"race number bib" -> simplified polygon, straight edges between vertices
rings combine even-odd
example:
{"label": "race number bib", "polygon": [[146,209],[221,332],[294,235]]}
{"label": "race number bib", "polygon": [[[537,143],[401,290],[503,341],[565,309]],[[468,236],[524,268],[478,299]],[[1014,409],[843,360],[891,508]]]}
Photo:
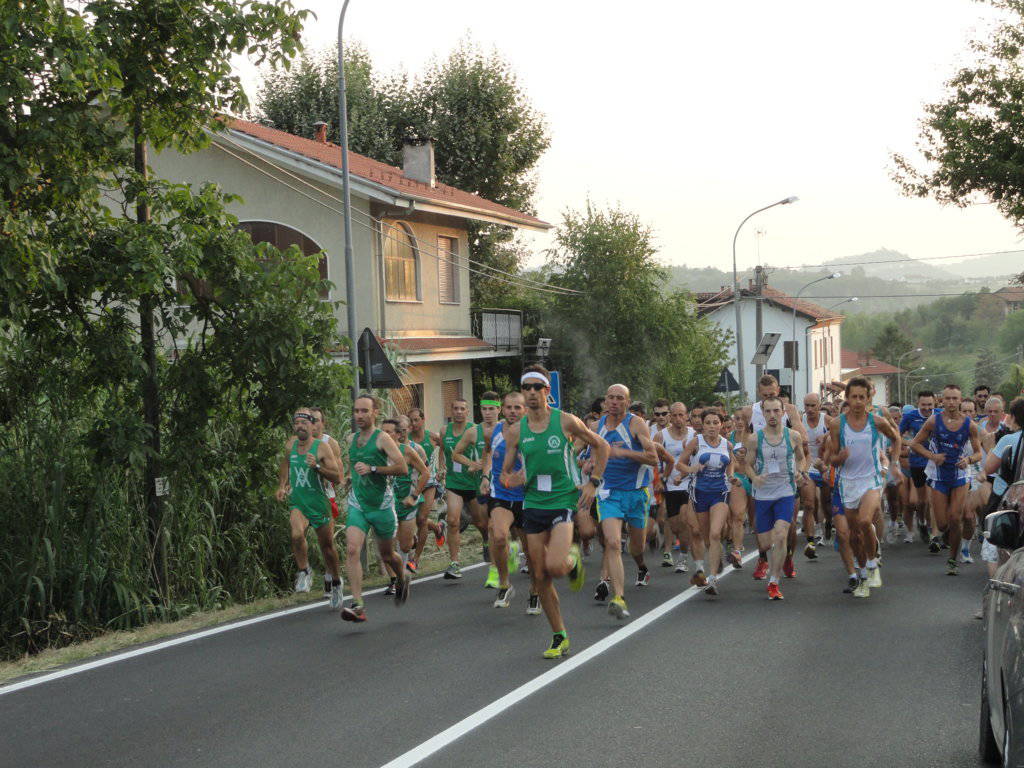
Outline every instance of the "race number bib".
{"label": "race number bib", "polygon": [[552,479],[551,475],[537,475],[537,490],[541,492],[550,492],[552,488]]}

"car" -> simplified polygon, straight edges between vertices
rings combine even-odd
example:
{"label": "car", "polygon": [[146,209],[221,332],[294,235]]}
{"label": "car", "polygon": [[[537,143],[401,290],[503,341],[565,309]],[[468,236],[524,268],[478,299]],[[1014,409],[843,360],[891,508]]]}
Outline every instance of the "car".
{"label": "car", "polygon": [[1010,553],[1008,559],[1000,565],[988,583],[984,600],[985,637],[982,669],[979,750],[984,762],[1009,766],[1024,766],[1024,522],[1024,480],[1010,485],[1004,495],[1000,509],[986,516],[984,535],[991,544]]}

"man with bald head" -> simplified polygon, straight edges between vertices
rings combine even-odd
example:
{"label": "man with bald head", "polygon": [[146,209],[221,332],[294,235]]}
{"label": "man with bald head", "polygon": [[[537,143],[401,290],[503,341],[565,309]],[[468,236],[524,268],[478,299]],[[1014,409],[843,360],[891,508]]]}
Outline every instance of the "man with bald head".
{"label": "man with bald head", "polygon": [[629,615],[624,598],[624,571],[620,548],[624,523],[628,530],[629,550],[637,565],[636,586],[646,586],[651,578],[643,557],[654,467],[659,459],[646,422],[630,412],[630,392],[624,384],[614,384],[607,389],[605,400],[608,412],[598,421],[597,432],[611,447],[604,475],[604,483],[598,494],[597,504],[598,518],[604,539],[604,566],[611,584],[612,599],[609,603],[609,613],[621,620]]}
{"label": "man with bald head", "polygon": [[684,549],[675,565],[675,572],[686,573],[685,548],[692,541],[692,554],[695,560],[702,561],[704,557],[704,546],[702,536],[690,533],[699,531],[696,516],[690,501],[692,476],[688,474],[680,478],[673,471],[674,466],[696,433],[689,425],[686,405],[680,401],[670,405],[668,425],[652,438],[656,446],[660,445],[672,458],[672,464],[667,464],[662,476],[665,487],[664,495],[668,525],[673,538],[678,539]]}
{"label": "man with bald head", "polygon": [[804,399],[804,412],[801,419],[805,434],[805,452],[809,460],[808,482],[804,483],[799,490],[803,513],[803,526],[806,542],[804,553],[809,559],[816,559],[816,525],[819,520],[824,522],[829,511],[831,490],[827,481],[827,472],[822,471],[821,449],[827,437],[830,419],[821,411],[821,399],[817,393],[808,393]]}

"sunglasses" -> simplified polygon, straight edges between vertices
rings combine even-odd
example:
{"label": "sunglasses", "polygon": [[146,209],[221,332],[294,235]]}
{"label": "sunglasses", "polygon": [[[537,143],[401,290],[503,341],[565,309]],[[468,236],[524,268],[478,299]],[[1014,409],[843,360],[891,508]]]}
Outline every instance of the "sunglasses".
{"label": "sunglasses", "polygon": [[654,416],[658,417],[659,416],[666,416],[670,415],[668,411],[656,411],[655,413],[654,411]]}
{"label": "sunglasses", "polygon": [[525,391],[542,391],[547,386],[540,382],[526,383],[521,383],[521,389]]}

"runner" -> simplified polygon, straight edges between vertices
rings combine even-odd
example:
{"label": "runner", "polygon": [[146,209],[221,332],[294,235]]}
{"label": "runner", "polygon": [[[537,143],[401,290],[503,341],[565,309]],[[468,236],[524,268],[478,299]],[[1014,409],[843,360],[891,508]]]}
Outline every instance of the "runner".
{"label": "runner", "polygon": [[[908,461],[911,480],[916,496],[916,503],[910,503],[908,528],[913,531],[911,524],[915,518],[922,542],[929,542],[929,550],[936,554],[941,549],[937,537],[932,535],[933,529],[929,495],[926,489],[927,481],[926,470],[928,462],[924,456],[915,451],[910,451]],[[935,405],[935,397],[933,391],[923,390],[917,393],[917,407],[903,414],[899,427],[902,438],[909,446],[919,432],[925,422],[932,416]]]}
{"label": "runner", "polygon": [[426,542],[428,530],[434,534],[437,548],[441,549],[446,545],[445,534],[447,524],[445,520],[436,522],[430,519],[430,514],[433,510],[437,494],[444,494],[444,488],[437,478],[437,449],[440,445],[440,437],[426,429],[424,413],[419,407],[410,409],[408,415],[410,423],[409,440],[419,445],[423,450],[430,475],[422,495],[423,499],[417,509],[417,530],[414,556],[406,561],[406,568],[415,575]]}
{"label": "runner", "polygon": [[316,533],[326,569],[325,584],[329,581],[329,595],[332,609],[338,609],[342,600],[342,584],[339,557],[334,543],[331,510],[326,488],[328,482],[341,483],[340,465],[328,443],[313,437],[314,418],[309,409],[301,409],[294,414],[293,421],[294,436],[287,441],[279,467],[279,485],[275,496],[279,502],[288,501],[292,549],[298,570],[295,586],[295,592],[309,592],[312,580],[312,572],[309,564],[306,532],[311,526]]}
{"label": "runner", "polygon": [[363,622],[367,619],[362,596],[362,564],[359,556],[371,526],[376,536],[380,558],[398,577],[395,594],[396,607],[404,604],[410,592],[411,576],[405,568],[401,557],[394,549],[397,521],[390,478],[408,474],[408,465],[397,445],[388,435],[376,427],[379,407],[374,395],[362,394],[354,400],[352,410],[356,431],[350,439],[348,458],[351,486],[347,501],[346,564],[353,601],[351,606],[342,607],[341,618],[346,621]]}
{"label": "runner", "polygon": [[986,385],[977,385],[974,390],[974,401],[976,405],[978,413],[986,412],[987,401],[991,395],[990,387]]}
{"label": "runner", "polygon": [[[663,468],[664,463],[672,460],[661,443],[655,443],[658,461],[654,469],[650,514],[650,518],[654,523],[661,542],[662,552],[662,567],[670,568],[674,566],[673,545],[676,539],[668,523],[665,495],[665,472]],[[652,442],[667,427],[670,413],[670,402],[663,397],[654,401],[652,414],[653,420],[649,425]]]}
{"label": "runner", "polygon": [[676,573],[687,573],[685,550],[690,547],[694,557],[704,560],[704,546],[702,538],[697,534],[698,530],[690,498],[692,479],[688,473],[681,477],[674,471],[675,465],[684,451],[687,444],[695,437],[695,433],[689,425],[686,405],[680,401],[670,405],[669,424],[654,437],[655,444],[664,448],[670,458],[665,464],[664,475],[665,481],[665,506],[670,538],[680,541],[680,555],[674,566]]}
{"label": "runner", "polygon": [[[310,413],[313,420],[312,425],[312,439],[318,439],[328,444],[334,454],[338,467],[342,466],[341,448],[337,441],[325,432],[326,424],[324,413],[321,407],[316,406],[305,409]],[[334,522],[339,515],[339,511],[336,500],[336,491],[333,483],[324,479],[325,488],[330,506],[332,519],[330,533],[333,541],[335,530]],[[330,599],[333,587],[333,576],[329,573],[324,574],[324,597]],[[305,545],[305,538],[302,543]]]}
{"label": "runner", "polygon": [[481,476],[479,469],[467,471],[467,467],[462,463],[453,459],[454,450],[466,432],[470,433],[470,450],[474,463],[481,456],[485,445],[483,427],[468,421],[469,406],[465,399],[459,398],[451,402],[451,421],[446,426],[442,440],[445,465],[445,475],[447,514],[446,534],[450,556],[450,564],[444,574],[444,579],[462,579],[460,563],[461,533],[462,514],[467,505],[473,522],[485,536],[484,512],[479,509],[477,499]]}
{"label": "runner", "polygon": [[997,441],[1010,432],[1005,422],[1006,418],[1003,399],[998,395],[992,395],[985,401],[984,412],[985,416],[978,425],[980,433],[984,433],[993,434],[996,441]]}
{"label": "runner", "polygon": [[[576,417],[549,406],[550,380],[547,370],[539,365],[529,365],[524,370],[520,381],[528,413],[517,424],[510,426],[505,434],[506,452],[502,468],[501,483],[514,488],[518,479],[514,472],[515,461],[521,457],[525,471],[526,487],[523,514],[523,529],[526,534],[532,575],[544,610],[553,632],[552,644],[543,653],[544,658],[557,659],[569,653],[569,638],[561,614],[553,579],[569,575],[571,589],[578,592],[584,584],[585,571],[578,547],[572,544],[574,514],[589,507],[602,480],[609,452],[608,444],[591,431]],[[572,443],[577,438],[592,447],[594,464],[589,482],[581,488],[577,486],[579,475],[572,453]]]}
{"label": "runner", "polygon": [[621,384],[614,384],[606,391],[605,402],[608,413],[599,420],[597,433],[609,446],[609,456],[604,474],[604,483],[597,499],[598,518],[603,537],[603,567],[610,583],[612,597],[608,609],[610,614],[621,620],[629,615],[624,596],[625,575],[622,560],[621,544],[625,526],[628,532],[628,549],[637,566],[636,587],[649,585],[650,575],[643,559],[653,467],[657,462],[657,453],[644,420],[629,411],[630,397],[628,388]]}
{"label": "runner", "polygon": [[[408,440],[410,422],[407,416],[401,416],[396,419],[385,419],[380,427],[397,445],[408,466],[408,470],[405,474],[396,476],[393,484],[395,513],[398,523],[398,541],[400,552],[408,570],[415,574],[415,568],[408,569],[408,559],[413,550],[418,523],[417,518],[418,505],[422,503],[422,493],[430,477],[429,471],[426,465],[426,457],[421,446]],[[398,574],[391,571],[389,564],[385,563],[391,577],[390,582],[384,593],[387,596],[396,595]]]}
{"label": "runner", "polygon": [[[831,439],[831,426],[838,421],[839,415],[835,418],[830,418],[830,430],[819,454],[820,464],[825,486],[829,491],[829,511],[832,530],[833,546],[839,553],[847,578],[847,584],[842,592],[846,594],[853,594],[859,584],[859,577],[855,566],[850,534],[850,529],[840,495],[837,480],[837,467],[831,463],[832,455],[838,450],[838,446],[834,446]],[[848,414],[849,407],[844,403],[838,414]]]}
{"label": "runner", "polygon": [[731,482],[734,462],[731,443],[720,433],[722,422],[721,413],[716,408],[708,408],[703,411],[701,432],[690,441],[675,465],[675,473],[694,475],[692,501],[699,527],[696,537],[702,538],[707,554],[707,569],[702,559],[695,560],[695,571],[691,579],[692,584],[703,588],[708,596],[718,595],[718,576],[722,569],[722,533],[729,519],[728,494]]}
{"label": "runner", "polygon": [[[974,560],[971,552],[970,545],[976,530],[976,523],[978,512],[983,509],[987,501],[990,488],[982,468],[987,453],[995,444],[978,422],[976,406],[973,400],[965,399],[960,402],[960,411],[963,416],[976,424],[979,432],[980,460],[967,467],[967,488],[963,505],[963,537],[960,550],[957,556],[962,563],[973,564]],[[985,405],[992,404],[997,396],[990,396]],[[969,456],[970,448],[965,445],[964,453]]]}
{"label": "runner", "polygon": [[779,583],[786,559],[791,557],[788,550],[789,531],[795,514],[797,489],[806,479],[806,461],[803,449],[804,438],[797,430],[783,425],[784,405],[778,397],[767,397],[758,404],[765,421],[765,426],[746,438],[746,454],[749,458],[750,473],[756,512],[756,530],[759,550],[768,553],[768,570],[769,582],[767,590],[769,600],[782,600],[783,596]]}
{"label": "runner", "polygon": [[848,410],[829,426],[831,463],[838,468],[836,485],[840,502],[850,534],[850,543],[858,567],[857,584],[853,591],[854,597],[865,598],[870,597],[870,589],[882,587],[880,568],[877,560],[878,546],[874,521],[881,502],[882,480],[879,449],[883,435],[890,438],[890,461],[898,462],[900,435],[887,418],[877,418],[871,407],[871,383],[863,377],[854,377],[847,382],[845,394]]}
{"label": "runner", "polygon": [[800,488],[800,496],[803,512],[803,526],[806,542],[804,553],[808,559],[817,559],[816,544],[820,539],[820,529],[819,520],[823,521],[828,509],[830,491],[821,470],[822,466],[820,456],[821,448],[828,434],[829,419],[821,410],[821,398],[815,393],[808,393],[804,399],[804,411],[802,422],[807,437],[808,475],[809,482],[803,484]]}
{"label": "runner", "polygon": [[488,539],[489,479],[484,471],[484,458],[500,413],[501,405],[498,393],[486,390],[481,396],[480,405],[482,423],[464,431],[452,452],[452,459],[463,467],[462,471],[478,478],[475,501],[480,510],[473,510],[473,520],[478,528],[483,524],[481,531],[484,550],[483,560],[491,563],[484,585],[485,588],[499,589],[499,571],[491,559]]}
{"label": "runner", "polygon": [[[947,561],[947,575],[958,575],[957,555],[959,551],[963,534],[963,508],[967,490],[967,467],[980,461],[981,455],[977,426],[960,412],[961,388],[953,383],[943,388],[943,412],[934,414],[926,421],[911,443],[911,449],[928,460],[927,469],[932,480],[930,496],[933,513],[939,531],[945,535],[951,556]],[[972,453],[964,455],[969,441]]]}
{"label": "runner", "polygon": [[[494,608],[509,608],[515,592],[510,580],[510,572],[518,566],[519,543],[510,537],[514,529],[515,535],[522,535],[523,521],[522,517],[525,475],[522,469],[522,462],[517,458],[513,465],[511,473],[519,482],[512,486],[504,486],[501,481],[501,469],[504,464],[506,448],[504,432],[520,421],[525,410],[525,402],[521,392],[510,392],[503,397],[502,409],[503,421],[497,424],[491,433],[484,458],[484,483],[487,487],[489,498],[489,534],[492,568],[496,567],[498,574],[498,594],[493,604]],[[533,587],[531,574],[531,589],[527,606],[528,613],[540,613],[539,598]]]}
{"label": "runner", "polygon": [[753,531],[755,526],[754,505],[752,494],[752,486],[747,472],[745,438],[748,432],[747,416],[744,409],[739,409],[734,412],[732,419],[733,429],[727,437],[732,446],[734,459],[733,476],[738,482],[734,483],[729,491],[730,523],[732,531],[732,551],[727,554],[727,560],[735,569],[742,569],[743,540],[745,523]]}

